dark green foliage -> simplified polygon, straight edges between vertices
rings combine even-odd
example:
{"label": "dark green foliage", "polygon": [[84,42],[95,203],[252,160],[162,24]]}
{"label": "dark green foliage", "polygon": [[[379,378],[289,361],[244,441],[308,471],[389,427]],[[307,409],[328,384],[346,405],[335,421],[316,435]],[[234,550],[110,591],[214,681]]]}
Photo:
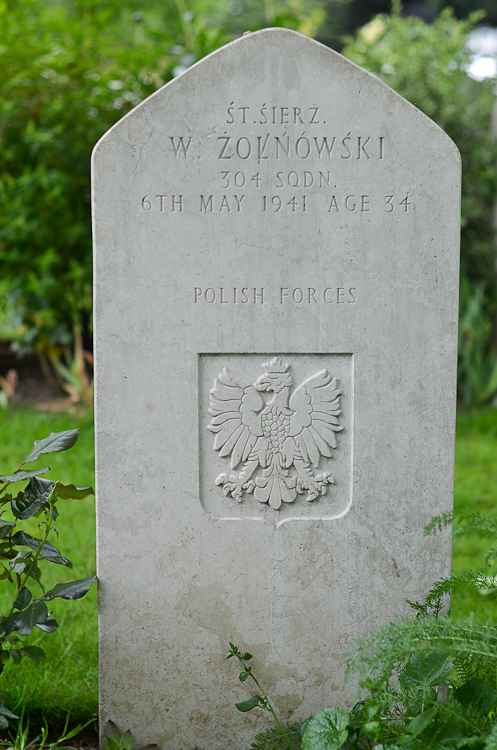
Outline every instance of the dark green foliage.
{"label": "dark green foliage", "polygon": [[135,7],[94,0],[76,0],[69,2],[42,0],[5,0],[0,3],[0,56],[2,75],[0,81],[0,264],[3,270],[0,285],[0,320],[6,317],[6,307],[16,309],[13,334],[19,346],[35,346],[40,350],[70,343],[72,332],[91,321],[91,284],[90,157],[93,146],[106,131],[129,110],[170,79],[176,66],[195,61],[229,40],[222,30],[210,28],[201,20],[180,17],[174,4],[145,3],[142,13],[132,21]]}
{"label": "dark green foliage", "polygon": [[497,5],[494,0],[479,0],[475,4],[475,0],[427,0],[428,6],[437,14],[447,7],[453,9],[458,18],[466,18],[477,8],[481,10],[485,13],[485,25],[492,26],[497,25]]}
{"label": "dark green foliage", "polygon": [[[72,447],[78,438],[78,430],[69,430],[59,433],[52,433],[45,439],[36,441],[17,472],[3,479],[3,486],[0,491],[0,580],[13,586],[9,613],[0,615],[0,676],[8,660],[17,665],[26,657],[35,661],[45,660],[44,649],[26,644],[25,639],[37,628],[45,633],[52,633],[59,627],[45,603],[57,597],[65,599],[78,599],[85,595],[96,580],[95,576],[56,585],[47,593],[42,582],[42,563],[47,562],[72,568],[72,564],[48,539],[49,535],[58,535],[53,525],[58,515],[56,504],[59,499],[57,489],[59,482],[45,479],[23,470],[24,463],[36,461],[41,454],[64,451]],[[71,485],[65,485],[60,497],[80,499],[92,492],[91,488],[78,489]],[[35,537],[18,527],[21,523],[36,516],[42,519],[38,525],[41,537]],[[27,486],[14,497],[6,492],[10,484],[29,478]],[[17,718],[0,705],[0,727],[8,727],[8,718]],[[14,520],[3,520],[2,516],[10,512]],[[38,592],[38,598],[34,597],[33,591]]]}

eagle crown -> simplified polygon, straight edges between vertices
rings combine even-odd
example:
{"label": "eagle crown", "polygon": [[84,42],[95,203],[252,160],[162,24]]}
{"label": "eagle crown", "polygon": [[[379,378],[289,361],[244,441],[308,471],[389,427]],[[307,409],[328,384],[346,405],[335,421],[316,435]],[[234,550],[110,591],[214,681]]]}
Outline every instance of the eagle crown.
{"label": "eagle crown", "polygon": [[254,388],[259,391],[273,392],[276,396],[286,389],[287,392],[292,384],[292,377],[288,370],[290,365],[283,363],[277,356],[269,362],[262,365],[266,372],[257,379],[254,384]]}

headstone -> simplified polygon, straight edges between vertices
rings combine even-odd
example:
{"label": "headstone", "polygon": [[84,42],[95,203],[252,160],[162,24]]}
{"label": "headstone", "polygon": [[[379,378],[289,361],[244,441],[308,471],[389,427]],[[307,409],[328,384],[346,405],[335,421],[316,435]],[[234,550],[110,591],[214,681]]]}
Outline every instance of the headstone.
{"label": "headstone", "polygon": [[253,693],[252,685],[238,683],[234,661],[225,662],[229,641],[255,654],[253,665],[284,720],[303,718],[328,705],[352,705],[355,685],[343,689],[344,654],[357,636],[386,624],[393,615],[410,611],[404,599],[421,599],[434,580],[450,571],[450,536],[431,542],[421,529],[434,514],[452,507],[456,369],[460,160],[454,144],[434,123],[373,76],[318,43],[289,30],[271,29],[243,36],[197,64],[138,106],[103,137],[94,153],[94,187],[98,539],[101,718],[132,729],[138,743],[156,741],[162,750],[244,748],[269,719],[259,711],[241,715],[232,705]]}

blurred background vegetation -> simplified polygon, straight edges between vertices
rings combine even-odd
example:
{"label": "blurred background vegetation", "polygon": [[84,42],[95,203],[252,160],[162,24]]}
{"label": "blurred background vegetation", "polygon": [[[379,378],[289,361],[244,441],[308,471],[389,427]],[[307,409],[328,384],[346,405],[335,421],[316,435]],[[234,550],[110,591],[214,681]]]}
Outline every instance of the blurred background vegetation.
{"label": "blurred background vegetation", "polygon": [[[392,9],[388,0],[0,0],[0,339],[19,354],[36,351],[47,378],[56,378],[73,399],[91,403],[92,294],[91,286],[90,153],[99,137],[134,106],[197,60],[244,32],[268,26],[285,26],[319,39],[378,76],[437,122],[454,139],[463,157],[461,324],[460,328],[459,399],[463,405],[497,404],[497,279],[493,213],[497,190],[497,148],[491,133],[491,117],[495,99],[495,79],[475,80],[467,74],[471,54],[467,44],[468,33],[483,21],[483,13],[467,14],[475,8],[475,0],[452,0],[453,12],[444,0],[407,1],[403,7],[395,0]],[[487,14],[485,23],[497,25],[497,0],[477,0]],[[0,405],[8,399],[13,385],[1,377]]]}

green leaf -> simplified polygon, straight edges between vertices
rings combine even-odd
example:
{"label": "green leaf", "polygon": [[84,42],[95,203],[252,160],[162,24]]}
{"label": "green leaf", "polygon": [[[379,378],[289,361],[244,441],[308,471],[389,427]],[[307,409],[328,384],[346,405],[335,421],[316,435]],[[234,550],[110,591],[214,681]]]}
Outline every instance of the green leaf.
{"label": "green leaf", "polygon": [[0,727],[1,729],[8,728],[9,724],[9,723],[6,718],[2,715],[0,715]]}
{"label": "green leaf", "polygon": [[46,504],[50,494],[53,490],[55,486],[55,482],[43,478],[33,477],[30,481],[24,492],[24,496],[15,498],[11,502],[11,506],[13,515],[20,520],[25,520],[34,515]]}
{"label": "green leaf", "polygon": [[247,712],[259,705],[261,701],[261,697],[258,695],[254,695],[242,702],[235,704],[236,708],[241,712]]}
{"label": "green leaf", "polygon": [[[42,547],[40,553],[41,558],[53,563],[63,565],[72,569],[72,564],[70,560],[62,556],[55,546],[46,541]],[[39,550],[42,540],[35,538],[23,531],[19,531],[12,536],[12,540],[15,545],[26,546],[36,552]]]}
{"label": "green leaf", "polygon": [[59,483],[57,486],[57,495],[59,499],[83,499],[91,495],[95,494],[93,487],[76,488],[73,484],[65,485]]}
{"label": "green leaf", "polygon": [[13,609],[21,610],[28,606],[32,598],[32,594],[27,588],[23,588],[18,596],[14,602]]}
{"label": "green leaf", "polygon": [[19,719],[19,716],[16,715],[7,709],[4,705],[0,705],[0,715],[5,716],[9,718],[15,719]]}
{"label": "green leaf", "polygon": [[447,684],[449,678],[453,667],[451,655],[447,652],[442,650],[433,650],[418,654],[412,658],[399,679],[399,681],[402,687],[417,685],[425,688]]}
{"label": "green leaf", "polygon": [[348,736],[347,726],[350,718],[344,709],[335,707],[324,709],[310,721],[304,736],[302,744],[303,750],[339,750],[346,741]]}
{"label": "green leaf", "polygon": [[48,618],[44,623],[37,623],[36,626],[41,630],[46,633],[52,633],[56,631],[58,627],[58,624],[56,620],[52,618]]}
{"label": "green leaf", "polygon": [[41,587],[39,588],[43,588],[40,582],[42,572],[37,564],[34,564],[30,571],[29,576],[31,578]]}
{"label": "green leaf", "polygon": [[122,736],[120,742],[120,746],[126,750],[132,750],[132,746],[133,740],[132,735],[130,730],[127,730]]}
{"label": "green leaf", "polygon": [[300,741],[302,744],[303,738],[304,736],[308,726],[313,717],[311,714],[305,721],[304,721],[300,729]]}
{"label": "green leaf", "polygon": [[72,447],[78,439],[78,429],[74,429],[58,433],[52,433],[45,439],[34,441],[34,445],[32,450],[25,458],[23,463],[35,462],[41,454],[45,454],[64,451]]}
{"label": "green leaf", "polygon": [[12,475],[8,476],[0,476],[0,483],[4,483],[8,482],[13,483],[26,480],[31,478],[48,472],[51,468],[47,467],[43,469],[31,470],[22,470],[22,469],[15,471]]}
{"label": "green leaf", "polygon": [[246,652],[241,656],[242,660],[247,661],[252,659],[253,657],[250,653]]}
{"label": "green leaf", "polygon": [[47,602],[57,597],[70,600],[79,599],[86,595],[93,583],[97,580],[96,576],[86,578],[66,583],[58,584],[43,597]]}
{"label": "green leaf", "polygon": [[22,655],[19,650],[14,649],[10,649],[10,652],[12,660],[16,665],[20,664],[22,660]]}
{"label": "green leaf", "polygon": [[31,552],[24,550],[20,550],[14,559],[9,560],[9,566],[12,573],[17,574],[21,574],[29,565],[31,561]]}
{"label": "green leaf", "polygon": [[15,628],[20,636],[30,635],[36,625],[45,623],[48,617],[48,610],[45,603],[40,601],[34,601],[29,606],[29,607],[16,616],[16,628]]}
{"label": "green leaf", "polygon": [[11,531],[14,526],[15,528],[16,522],[9,522],[1,520],[0,521],[0,539],[4,539],[7,538]]}
{"label": "green leaf", "polygon": [[497,707],[497,691],[487,683],[478,679],[471,679],[453,692],[457,700],[463,707],[475,709],[479,712],[486,714]]}
{"label": "green leaf", "polygon": [[412,719],[408,726],[408,730],[410,733],[412,738],[414,738],[421,734],[431,722],[437,713],[438,708],[435,704],[435,706],[428,710],[420,714]]}
{"label": "green leaf", "polygon": [[121,734],[117,727],[115,723],[110,720],[108,720],[106,724],[106,734],[108,738],[112,740],[119,745],[121,737]]}
{"label": "green leaf", "polygon": [[242,682],[246,681],[246,679],[250,676],[249,673],[245,672],[243,672],[239,674],[239,680]]}
{"label": "green leaf", "polygon": [[20,650],[24,655],[35,661],[41,661],[45,660],[46,656],[44,650],[38,647],[34,646],[24,646]]}

